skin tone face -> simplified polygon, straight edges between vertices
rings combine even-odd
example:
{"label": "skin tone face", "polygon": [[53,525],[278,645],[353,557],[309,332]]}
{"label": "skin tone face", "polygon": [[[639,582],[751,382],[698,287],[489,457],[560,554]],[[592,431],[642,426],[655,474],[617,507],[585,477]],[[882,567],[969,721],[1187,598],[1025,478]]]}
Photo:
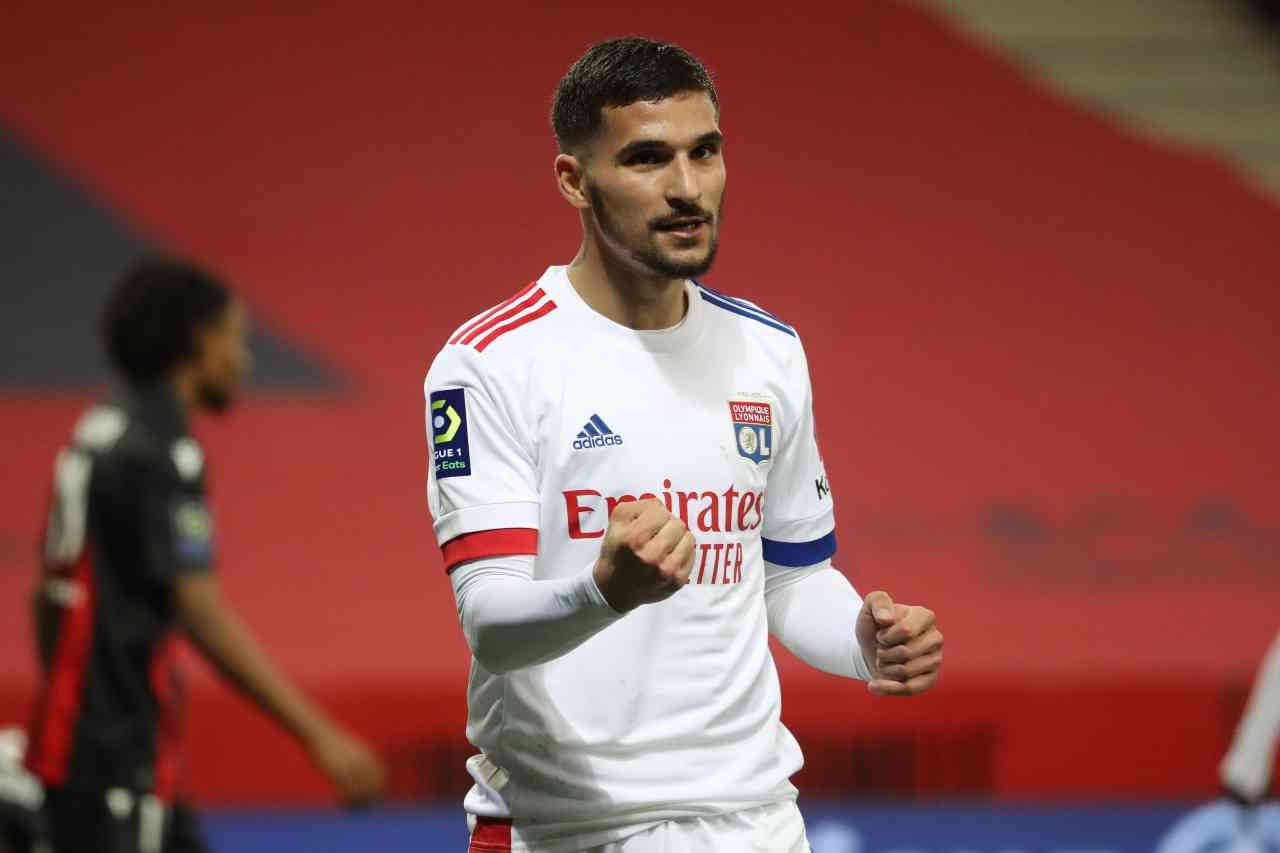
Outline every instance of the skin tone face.
{"label": "skin tone face", "polygon": [[246,309],[240,302],[233,300],[215,323],[200,331],[199,357],[180,370],[177,380],[180,395],[186,400],[189,408],[193,406],[216,412],[226,411],[237,396],[240,385],[252,362],[247,340],[249,327]]}
{"label": "skin tone face", "polygon": [[555,166],[560,192],[582,215],[585,240],[569,272],[571,282],[591,307],[618,323],[642,329],[664,328],[678,323],[684,312],[683,280],[706,273],[717,249],[726,176],[721,135],[713,102],[705,92],[684,92],[656,102],[641,102],[603,110],[604,128],[578,152],[558,155]]}

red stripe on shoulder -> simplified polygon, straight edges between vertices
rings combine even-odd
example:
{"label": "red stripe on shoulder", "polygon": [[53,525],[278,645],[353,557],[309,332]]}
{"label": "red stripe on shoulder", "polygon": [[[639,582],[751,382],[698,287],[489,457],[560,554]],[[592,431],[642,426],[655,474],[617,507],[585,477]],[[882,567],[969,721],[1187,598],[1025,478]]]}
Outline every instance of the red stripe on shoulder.
{"label": "red stripe on shoulder", "polygon": [[450,572],[461,562],[490,557],[528,555],[532,556],[537,554],[538,530],[530,528],[503,528],[463,534],[443,544],[442,549],[446,572]]}
{"label": "red stripe on shoulder", "polygon": [[509,853],[512,849],[512,823],[510,819],[497,818],[477,817],[475,828],[471,836],[468,853]]}
{"label": "red stripe on shoulder", "polygon": [[514,316],[538,303],[546,294],[540,287],[521,300],[516,302],[505,310],[491,317],[465,334],[459,342],[463,345],[469,345],[479,336],[495,326],[508,320]]}
{"label": "red stripe on shoulder", "polygon": [[479,316],[465,323],[449,340],[449,344],[456,344],[469,332],[475,327],[483,323],[499,312],[524,296],[537,286],[537,282],[535,281],[527,285],[515,294],[484,312]]}
{"label": "red stripe on shoulder", "polygon": [[476,350],[481,352],[499,337],[526,324],[534,321],[548,314],[557,307],[553,300],[549,300],[531,313],[496,328],[487,336],[476,344]]}

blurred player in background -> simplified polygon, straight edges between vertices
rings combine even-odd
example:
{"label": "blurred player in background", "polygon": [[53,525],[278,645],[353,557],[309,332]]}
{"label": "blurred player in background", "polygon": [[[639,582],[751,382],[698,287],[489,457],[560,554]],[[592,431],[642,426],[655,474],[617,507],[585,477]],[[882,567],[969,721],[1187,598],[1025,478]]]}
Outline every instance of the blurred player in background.
{"label": "blurred player in background", "polygon": [[560,150],[554,169],[561,196],[580,214],[584,241],[571,265],[550,267],[535,283],[459,328],[436,358],[425,382],[433,457],[428,499],[473,660],[467,736],[482,751],[467,762],[475,784],[465,799],[475,851],[803,851],[809,849],[790,776],[803,764],[797,743],[780,721],[780,694],[769,634],[817,669],[868,682],[872,694],[905,697],[931,688],[941,667],[943,641],[930,609],[896,603],[883,591],[862,598],[830,561],[836,549],[831,491],[817,447],[808,367],[796,329],[760,307],[700,285],[716,254],[726,173],[717,92],[704,66],[678,46],[629,37],[596,45],[559,82],[551,117]]}
{"label": "blurred player in background", "polygon": [[1273,763],[1280,734],[1280,634],[1277,634],[1261,665],[1244,712],[1231,746],[1220,767],[1222,786],[1235,799],[1247,806],[1257,805],[1266,795],[1272,779]]}
{"label": "blurred player in background", "polygon": [[1219,767],[1219,777],[1225,796],[1191,810],[1176,821],[1156,846],[1156,853],[1182,853],[1206,851],[1221,853],[1263,853],[1280,849],[1280,806],[1265,800],[1272,780],[1275,753],[1280,739],[1280,634],[1277,634],[1264,658],[1231,744]]}
{"label": "blurred player in background", "polygon": [[206,850],[191,812],[178,800],[179,688],[173,653],[179,627],[222,675],[298,739],[348,802],[359,804],[379,796],[384,772],[372,753],[313,704],[275,668],[221,597],[215,574],[212,523],[205,501],[203,452],[188,430],[191,417],[200,412],[222,412],[231,405],[248,364],[245,309],[222,284],[197,267],[156,259],[140,263],[118,282],[105,309],[101,326],[108,356],[124,382],[117,396],[90,409],[77,424],[70,444],[57,457],[44,551],[44,573],[33,602],[44,680],[34,717],[26,765],[45,787],[45,813],[57,853],[171,853]]}

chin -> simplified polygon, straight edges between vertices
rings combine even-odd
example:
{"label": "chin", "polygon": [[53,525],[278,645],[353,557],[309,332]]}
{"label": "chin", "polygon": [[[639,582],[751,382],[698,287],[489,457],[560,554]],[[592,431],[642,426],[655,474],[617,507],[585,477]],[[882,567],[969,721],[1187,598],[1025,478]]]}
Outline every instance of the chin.
{"label": "chin", "polygon": [[664,257],[656,271],[673,278],[695,278],[706,274],[712,266],[714,259],[714,250],[698,258]]}
{"label": "chin", "polygon": [[200,406],[204,411],[214,414],[222,414],[231,409],[235,401],[235,395],[231,392],[223,389],[206,387],[201,390],[199,397]]}

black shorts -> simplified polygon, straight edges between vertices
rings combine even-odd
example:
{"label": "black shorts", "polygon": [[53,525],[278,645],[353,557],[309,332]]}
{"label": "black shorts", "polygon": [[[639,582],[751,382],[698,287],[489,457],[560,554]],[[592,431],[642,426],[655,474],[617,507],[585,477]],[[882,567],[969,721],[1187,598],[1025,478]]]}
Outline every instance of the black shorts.
{"label": "black shorts", "polygon": [[54,853],[209,853],[193,810],[183,802],[165,804],[152,796],[118,788],[105,791],[46,790],[44,811]]}

